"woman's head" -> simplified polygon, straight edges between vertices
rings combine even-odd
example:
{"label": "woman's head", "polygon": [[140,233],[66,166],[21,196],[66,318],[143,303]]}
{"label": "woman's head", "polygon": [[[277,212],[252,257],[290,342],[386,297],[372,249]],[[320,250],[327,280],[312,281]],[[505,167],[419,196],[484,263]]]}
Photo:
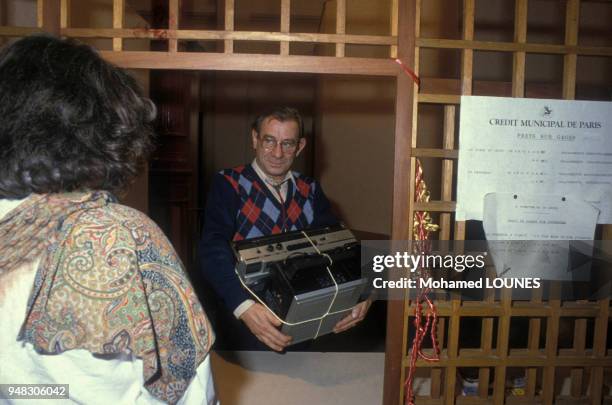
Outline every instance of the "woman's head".
{"label": "woman's head", "polygon": [[155,108],[151,101],[144,97],[134,79],[122,70],[106,62],[91,47],[69,39],[59,39],[48,36],[30,36],[9,45],[0,52],[0,198],[21,198],[33,193],[51,193],[90,189],[117,191],[128,185],[152,149],[152,122],[155,116]]}

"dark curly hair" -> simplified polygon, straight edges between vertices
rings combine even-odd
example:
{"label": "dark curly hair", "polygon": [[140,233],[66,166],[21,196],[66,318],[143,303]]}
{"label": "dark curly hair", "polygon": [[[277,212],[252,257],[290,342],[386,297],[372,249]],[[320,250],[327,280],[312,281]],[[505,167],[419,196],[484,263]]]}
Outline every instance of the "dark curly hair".
{"label": "dark curly hair", "polygon": [[153,103],[143,95],[135,80],[121,69],[106,62],[89,46],[70,39],[60,39],[45,35],[38,35],[21,39],[0,51],[0,198],[22,198],[32,193],[51,193],[81,190],[98,190],[119,191],[129,185],[152,150],[153,122],[156,112]]}
{"label": "dark curly hair", "polygon": [[259,135],[263,124],[266,119],[273,119],[277,120],[281,122],[292,121],[296,122],[298,129],[298,138],[302,138],[304,136],[303,123],[302,117],[296,109],[289,107],[279,107],[258,116],[253,122],[250,128],[255,131]]}

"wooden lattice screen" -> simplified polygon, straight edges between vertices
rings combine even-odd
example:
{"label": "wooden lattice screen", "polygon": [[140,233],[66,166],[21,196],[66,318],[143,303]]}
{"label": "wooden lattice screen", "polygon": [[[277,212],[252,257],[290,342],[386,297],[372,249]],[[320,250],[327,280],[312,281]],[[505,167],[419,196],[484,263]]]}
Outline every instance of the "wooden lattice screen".
{"label": "wooden lattice screen", "polygon": [[[336,0],[336,34],[290,32],[290,0],[281,0],[280,32],[249,32],[234,30],[234,0],[224,1],[224,30],[180,30],[180,0],[169,0],[169,24],[165,29],[136,29],[124,27],[125,0],[113,0],[113,25],[107,28],[74,28],[70,26],[70,0],[38,0],[38,27],[0,27],[0,37],[18,37],[42,31],[78,38],[112,38],[112,50],[102,52],[103,56],[117,65],[128,68],[257,71],[386,76],[396,77],[396,109],[392,238],[398,240],[411,239],[413,211],[425,210],[439,214],[440,239],[464,239],[466,223],[454,221],[453,185],[456,179],[452,170],[458,155],[456,119],[460,106],[460,96],[473,94],[520,97],[542,96],[525,84],[526,57],[529,53],[563,55],[563,80],[559,95],[567,100],[575,97],[577,57],[586,55],[612,58],[612,47],[579,46],[578,39],[580,0],[566,0],[565,42],[558,45],[527,42],[527,20],[528,0],[515,0],[515,30],[513,42],[490,42],[474,40],[475,0],[463,0],[462,39],[420,38],[422,0],[392,0],[390,36],[346,35],[346,16],[347,0]],[[497,302],[491,294],[481,302],[464,303],[457,299],[438,303],[440,316],[439,339],[444,345],[440,363],[419,362],[418,366],[428,370],[431,384],[430,395],[417,398],[417,404],[556,403],[567,401],[593,404],[612,403],[612,399],[602,390],[605,371],[612,369],[612,358],[606,339],[612,313],[609,299],[595,302],[563,302],[559,299],[544,301],[536,295],[527,303],[513,302],[507,290]],[[409,316],[415,311],[410,301],[389,303],[384,395],[383,404],[400,404],[404,399],[403,385],[408,361]],[[421,49],[448,49],[461,51],[461,76],[459,80],[422,78],[420,89],[391,59],[346,57],[345,44],[359,44],[389,46],[389,56],[398,58],[418,73]],[[513,54],[512,83],[473,82],[474,51],[492,51]],[[441,160],[441,200],[422,204],[413,204],[415,157]],[[418,147],[419,106],[425,103],[444,105],[443,148],[435,149]],[[481,318],[482,331],[479,349],[462,349],[459,340],[461,320],[467,317]],[[236,54],[233,46],[236,41],[280,41],[280,53],[276,55]],[[465,367],[478,368],[479,396],[457,396],[457,370]],[[294,41],[335,45],[335,57],[290,55],[289,43]],[[509,349],[510,324],[515,317],[529,318],[528,345],[522,349]],[[179,40],[221,40],[224,44],[222,53],[179,52]],[[162,39],[168,41],[168,49],[160,52],[124,50],[124,40],[133,38]],[[524,396],[507,396],[506,375],[510,367],[524,368],[527,381]],[[570,318],[574,324],[573,348],[568,349],[557,348],[561,319]],[[557,397],[556,376],[562,368],[570,369],[571,390],[569,398]],[[608,225],[603,231],[604,239],[612,239],[612,231]],[[540,332],[546,335],[544,344],[540,345]],[[492,396],[488,390],[491,376],[493,382]],[[587,335],[595,336],[591,345],[587,340]]]}
{"label": "wooden lattice screen", "polygon": [[[349,74],[373,76],[397,76],[400,70],[388,58],[345,57],[345,44],[386,46],[391,54],[397,51],[398,38],[391,29],[389,35],[354,35],[346,33],[346,0],[335,0],[336,33],[307,33],[291,32],[291,0],[280,0],[280,32],[268,32],[236,30],[234,25],[235,11],[234,0],[225,0],[224,5],[224,30],[197,30],[180,28],[180,0],[168,0],[168,27],[154,29],[125,27],[126,0],[113,0],[113,16],[112,27],[102,28],[80,28],[70,27],[71,0],[37,0],[37,27],[0,26],[0,37],[18,37],[44,31],[75,38],[103,38],[112,39],[112,50],[102,50],[101,54],[109,61],[126,68],[215,70],[289,72],[333,74]],[[280,53],[276,55],[234,53],[234,41],[263,41],[280,43]],[[289,46],[290,42],[304,42],[314,44],[333,44],[335,48],[335,57],[290,55]],[[178,43],[187,40],[222,40],[224,45],[222,52],[180,52]],[[125,51],[123,42],[130,39],[168,40],[167,51]],[[397,30],[398,23],[397,0],[392,0],[384,5],[392,7],[390,26]]]}
{"label": "wooden lattice screen", "polygon": [[[554,299],[542,300],[541,290],[535,290],[530,302],[511,301],[511,291],[506,290],[496,299],[492,290],[486,290],[484,301],[464,302],[459,297],[437,302],[440,316],[438,338],[442,345],[441,361],[434,363],[419,361],[417,367],[429,369],[428,378],[431,385],[429,395],[417,396],[416,404],[484,404],[583,403],[593,404],[612,403],[609,391],[604,392],[604,373],[612,373],[612,354],[606,339],[612,313],[609,300],[570,302]],[[456,118],[459,113],[461,95],[481,95],[515,97],[535,97],[575,99],[577,58],[584,55],[612,57],[612,47],[596,47],[580,46],[578,42],[580,0],[558,2],[565,5],[565,44],[528,43],[527,38],[528,0],[515,0],[514,37],[513,42],[488,42],[475,40],[475,0],[463,0],[462,39],[421,38],[421,0],[414,2],[414,66],[418,69],[422,49],[457,50],[461,53],[460,79],[422,78],[420,90],[412,105],[411,149],[412,153],[411,180],[414,180],[414,158],[437,159],[441,167],[441,200],[412,204],[409,212],[410,218],[415,211],[427,211],[439,214],[440,239],[464,240],[466,232],[466,222],[454,221],[453,187],[457,177],[453,173],[454,161],[458,158]],[[393,303],[390,313],[393,325],[402,320],[403,329],[392,331],[403,336],[399,342],[395,340],[387,347],[388,355],[395,359],[394,351],[401,345],[400,378],[388,384],[385,400],[389,403],[402,403],[405,395],[403,384],[409,362],[410,346],[408,341],[413,324],[409,321],[414,312],[414,303],[406,300],[402,308]],[[557,86],[526,86],[526,57],[529,53],[563,55],[562,85]],[[492,51],[512,54],[512,83],[492,82],[474,82],[474,51]],[[426,103],[442,105],[444,110],[442,149],[418,148],[422,140],[416,135],[421,116],[420,106]],[[527,343],[524,348],[512,348],[509,341],[512,321],[528,318]],[[478,395],[462,397],[459,373],[467,368],[477,369]],[[474,347],[474,343],[460,340],[460,330],[467,318],[476,319],[481,331],[477,348],[463,348],[466,343]],[[517,369],[527,380],[521,396],[509,393],[507,380]],[[573,342],[570,348],[559,348],[560,325],[569,323],[573,326]],[[569,395],[560,396],[562,374],[568,370],[570,389]],[[612,236],[611,225],[603,228],[604,240]],[[401,387],[398,395],[389,394],[393,386]],[[605,2],[607,7],[612,7],[612,2]]]}

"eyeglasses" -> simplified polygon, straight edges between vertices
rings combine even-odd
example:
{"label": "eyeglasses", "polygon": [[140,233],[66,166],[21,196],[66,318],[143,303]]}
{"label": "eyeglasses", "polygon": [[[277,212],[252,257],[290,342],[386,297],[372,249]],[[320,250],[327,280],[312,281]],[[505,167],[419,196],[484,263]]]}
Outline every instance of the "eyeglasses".
{"label": "eyeglasses", "polygon": [[[291,153],[296,150],[298,145],[298,141],[294,139],[287,139],[280,142],[282,153]],[[275,149],[279,143],[274,137],[268,136],[263,136],[261,140],[263,147],[266,151],[271,151]]]}

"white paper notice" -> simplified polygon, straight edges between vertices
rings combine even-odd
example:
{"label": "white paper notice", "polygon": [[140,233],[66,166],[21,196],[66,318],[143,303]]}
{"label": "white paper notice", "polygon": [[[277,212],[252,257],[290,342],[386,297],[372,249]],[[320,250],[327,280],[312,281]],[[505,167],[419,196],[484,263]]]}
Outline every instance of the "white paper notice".
{"label": "white paper notice", "polygon": [[489,246],[499,275],[506,277],[540,277],[547,280],[577,280],[585,276],[587,268],[584,261],[575,259],[582,257],[590,257],[592,253],[592,245],[599,211],[590,204],[576,198],[556,195],[534,195],[518,193],[490,193],[485,196],[483,226],[488,241],[508,241],[506,242],[491,242]]}
{"label": "white paper notice", "polygon": [[528,194],[516,191],[518,193],[488,193],[484,198],[484,209],[483,226],[487,240],[593,240],[599,211],[590,204],[576,198],[556,195]]}
{"label": "white paper notice", "polygon": [[487,193],[514,190],[532,194],[553,194],[568,197],[573,196],[595,205],[601,211],[597,223],[612,223],[612,204],[609,200],[612,195],[612,102],[602,102],[463,96],[461,101],[460,133],[458,171],[457,220],[483,219],[483,198]]}

